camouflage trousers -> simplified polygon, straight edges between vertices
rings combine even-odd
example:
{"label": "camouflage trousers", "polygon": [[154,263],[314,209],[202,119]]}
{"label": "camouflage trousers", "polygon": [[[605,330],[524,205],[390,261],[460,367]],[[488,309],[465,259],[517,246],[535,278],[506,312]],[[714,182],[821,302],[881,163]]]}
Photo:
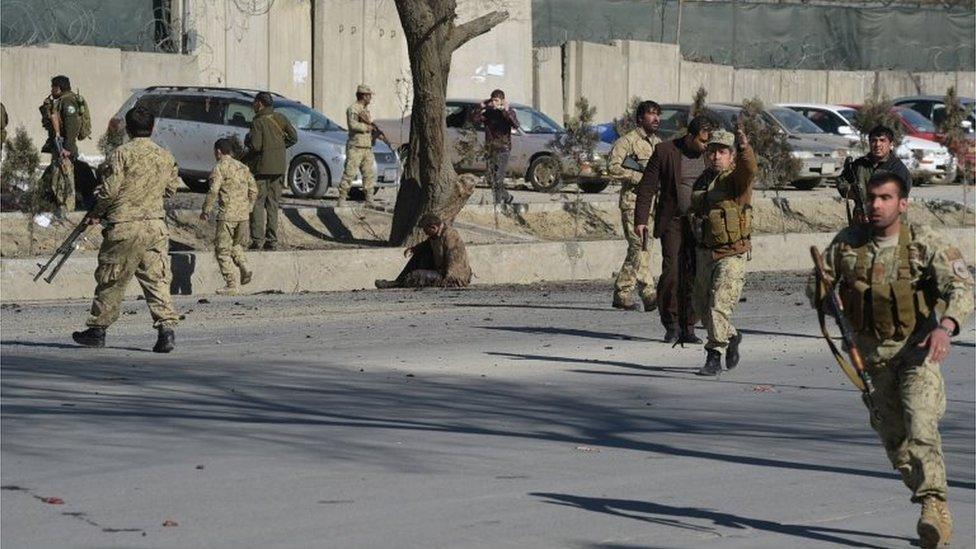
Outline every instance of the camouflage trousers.
{"label": "camouflage trousers", "polygon": [[651,298],[655,293],[655,283],[650,273],[649,263],[652,238],[648,238],[648,251],[643,251],[641,238],[634,233],[634,213],[636,202],[636,187],[624,185],[620,193],[619,204],[624,235],[627,241],[627,253],[615,280],[615,293],[619,295],[627,295],[637,289],[642,298]]}
{"label": "camouflage trousers", "polygon": [[75,210],[75,181],[73,163],[69,160],[63,160],[59,162],[52,160],[51,164],[47,167],[42,176],[42,187],[47,195],[53,200],[55,207],[59,209],[65,214]]}
{"label": "camouflage trousers", "polygon": [[885,364],[867,365],[876,389],[871,398],[878,416],[870,415],[871,426],[878,433],[893,467],[901,473],[904,483],[912,492],[912,501],[918,502],[927,496],[934,496],[945,501],[947,496],[947,479],[938,424],[947,408],[944,384],[939,365],[926,359],[927,349],[910,349],[905,357],[898,357]]}
{"label": "camouflage trousers", "polygon": [[123,222],[108,225],[103,231],[103,239],[98,256],[98,265],[95,272],[96,288],[87,325],[91,327],[107,328],[118,319],[126,287],[134,275],[141,286],[155,327],[176,325],[180,317],[173,308],[170,292],[171,276],[168,259],[169,234],[164,220],[158,219]]}
{"label": "camouflage trousers", "polygon": [[280,204],[284,183],[284,175],[259,175],[255,177],[258,194],[250,216],[250,225],[251,241],[259,247],[264,246],[265,242],[273,246],[277,245],[278,237],[277,230]]}
{"label": "camouflage trousers", "polygon": [[693,299],[694,307],[697,316],[702,319],[707,332],[706,349],[724,353],[731,339],[737,332],[731,321],[733,311],[740,298],[744,284],[747,255],[743,254],[725,257],[717,260],[712,257],[712,251],[698,246],[696,250],[696,268]]}
{"label": "camouflage trousers", "polygon": [[353,181],[360,172],[362,175],[362,185],[367,200],[371,200],[376,182],[375,160],[372,148],[360,147],[347,147],[344,170],[339,187],[340,197],[347,198]]}
{"label": "camouflage trousers", "polygon": [[245,253],[245,248],[249,242],[248,221],[230,221],[218,220],[216,226],[214,244],[215,255],[219,268],[227,286],[233,287],[238,285],[240,274],[248,271]]}

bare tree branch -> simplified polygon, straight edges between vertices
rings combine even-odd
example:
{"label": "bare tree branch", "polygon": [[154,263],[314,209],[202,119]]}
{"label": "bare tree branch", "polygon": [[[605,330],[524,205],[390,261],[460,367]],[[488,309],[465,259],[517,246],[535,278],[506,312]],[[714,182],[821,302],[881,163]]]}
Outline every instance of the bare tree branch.
{"label": "bare tree branch", "polygon": [[499,24],[505,21],[509,18],[509,12],[504,10],[502,11],[494,11],[457,26],[453,30],[449,44],[452,51],[456,50],[472,39],[486,33]]}

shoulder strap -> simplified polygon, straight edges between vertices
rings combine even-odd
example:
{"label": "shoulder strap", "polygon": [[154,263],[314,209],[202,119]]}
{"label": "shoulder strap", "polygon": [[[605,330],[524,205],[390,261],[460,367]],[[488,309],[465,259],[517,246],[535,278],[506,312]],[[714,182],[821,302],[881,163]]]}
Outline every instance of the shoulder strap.
{"label": "shoulder strap", "polygon": [[909,247],[912,242],[912,231],[906,223],[902,223],[899,235],[898,248],[899,257],[898,264],[898,270],[897,279],[911,280],[910,252]]}

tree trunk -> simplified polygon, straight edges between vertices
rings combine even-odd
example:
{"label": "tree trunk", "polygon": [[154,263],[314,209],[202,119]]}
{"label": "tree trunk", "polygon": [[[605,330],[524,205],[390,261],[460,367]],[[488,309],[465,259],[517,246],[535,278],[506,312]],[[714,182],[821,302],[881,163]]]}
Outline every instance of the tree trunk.
{"label": "tree trunk", "polygon": [[394,246],[417,243],[423,233],[416,228],[417,221],[423,214],[434,213],[446,221],[454,220],[473,192],[475,177],[458,177],[452,166],[447,148],[445,118],[447,85],[453,51],[468,41],[486,32],[509,17],[507,12],[493,12],[456,26],[456,0],[396,0],[396,6],[407,42],[413,85],[413,93],[408,156],[395,207],[389,243]]}

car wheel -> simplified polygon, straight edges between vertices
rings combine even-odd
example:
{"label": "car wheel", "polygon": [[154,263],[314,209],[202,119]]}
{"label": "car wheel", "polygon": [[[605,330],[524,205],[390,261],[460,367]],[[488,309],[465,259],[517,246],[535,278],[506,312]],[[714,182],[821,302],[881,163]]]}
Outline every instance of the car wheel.
{"label": "car wheel", "polygon": [[794,188],[801,190],[811,190],[820,186],[823,181],[822,179],[809,179],[803,180],[794,181],[791,183]]}
{"label": "car wheel", "polygon": [[562,187],[563,181],[561,171],[561,167],[557,159],[550,155],[543,155],[533,160],[530,165],[527,171],[526,180],[534,190],[549,193],[556,192]]}
{"label": "car wheel", "polygon": [[289,186],[294,196],[298,198],[319,198],[324,195],[329,185],[330,179],[328,169],[319,159],[312,155],[300,155],[292,161],[288,175]]}
{"label": "car wheel", "polygon": [[590,194],[594,194],[599,193],[608,187],[610,181],[602,180],[589,180],[578,183],[582,192]]}
{"label": "car wheel", "polygon": [[184,176],[182,179],[184,183],[191,191],[199,193],[205,193],[209,191],[209,179],[202,179],[192,178]]}

